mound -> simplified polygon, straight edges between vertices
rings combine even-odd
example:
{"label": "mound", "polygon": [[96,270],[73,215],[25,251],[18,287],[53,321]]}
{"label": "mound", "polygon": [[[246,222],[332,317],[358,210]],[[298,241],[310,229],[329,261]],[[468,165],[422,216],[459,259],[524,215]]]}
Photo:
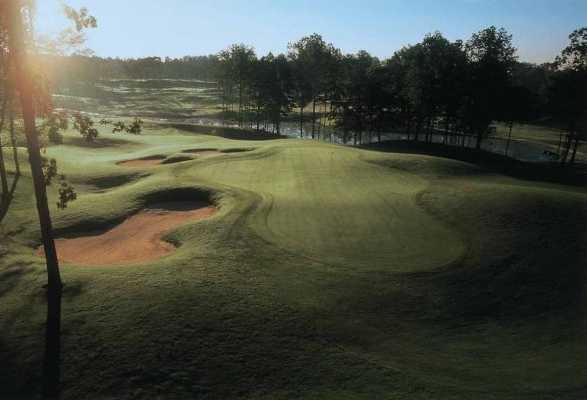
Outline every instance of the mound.
{"label": "mound", "polygon": [[[57,239],[56,244],[59,261],[84,265],[118,265],[145,262],[165,256],[174,250],[176,246],[162,240],[164,234],[174,228],[183,224],[207,218],[213,215],[218,210],[207,202],[197,201],[177,201],[156,204],[152,205],[127,219],[119,225],[99,235],[67,239]],[[42,247],[38,249],[37,254],[42,255]]]}

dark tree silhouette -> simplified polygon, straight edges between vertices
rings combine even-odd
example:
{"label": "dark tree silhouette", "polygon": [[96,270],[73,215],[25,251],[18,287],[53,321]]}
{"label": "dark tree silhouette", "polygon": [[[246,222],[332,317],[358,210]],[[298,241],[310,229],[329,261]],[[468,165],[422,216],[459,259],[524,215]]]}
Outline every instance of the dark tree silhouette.
{"label": "dark tree silhouette", "polygon": [[35,125],[34,94],[34,87],[28,65],[23,24],[23,12],[31,11],[23,8],[20,2],[10,1],[5,4],[6,25],[8,34],[8,46],[11,60],[13,64],[15,86],[19,96],[25,132],[39,220],[47,267],[48,282],[47,289],[47,318],[43,382],[43,392],[46,397],[57,397],[59,390],[60,362],[60,333],[62,285],[56,251],[52,233],[52,223],[47,198],[45,178],[43,171],[38,137]]}
{"label": "dark tree silhouette", "polygon": [[512,36],[503,29],[492,26],[474,34],[464,46],[470,61],[469,101],[467,108],[467,122],[470,128],[477,138],[476,149],[480,150],[482,140],[490,123],[498,118],[502,107],[506,90],[511,84],[511,72],[516,60],[516,50],[512,44]]}
{"label": "dark tree silhouette", "polygon": [[317,104],[320,100],[325,101],[328,92],[332,90],[337,75],[336,68],[341,57],[340,50],[336,48],[331,44],[325,42],[321,36],[317,34],[305,37],[296,42],[289,45],[289,52],[288,57],[295,64],[296,76],[300,81],[298,87],[306,93],[300,93],[297,97],[301,100],[299,104],[303,111],[306,102],[311,102],[312,106],[312,128],[311,132],[312,138],[316,138],[316,110]]}
{"label": "dark tree silhouette", "polygon": [[554,116],[566,125],[567,133],[561,162],[564,166],[568,161],[571,165],[575,162],[576,154],[581,140],[587,138],[587,26],[571,33],[569,37],[570,43],[561,53],[555,62],[555,66],[560,70],[553,76],[551,85],[549,89],[549,106]]}
{"label": "dark tree silhouette", "polygon": [[[46,292],[47,300],[46,327],[42,393],[44,398],[55,398],[59,397],[60,381],[60,337],[62,285],[55,245],[53,238],[51,217],[48,203],[46,187],[57,174],[57,165],[55,160],[47,160],[41,156],[41,145],[39,139],[39,131],[36,126],[36,116],[49,111],[47,127],[58,129],[60,125],[50,112],[50,97],[40,89],[46,85],[34,80],[37,76],[33,72],[29,56],[31,52],[32,13],[33,1],[10,0],[0,3],[0,33],[2,61],[2,74],[5,81],[2,114],[4,120],[7,103],[10,122],[10,135],[12,143],[16,174],[9,194],[13,194],[20,172],[14,126],[14,109],[18,103],[23,122],[29,161],[34,190],[42,240],[46,262],[48,283]],[[87,14],[87,10],[76,11],[66,7],[72,14],[67,14],[75,23],[78,34],[84,27],[95,26],[95,19]],[[58,206],[64,209],[68,202],[75,199],[75,193],[62,176],[58,176],[61,182]],[[66,32],[59,39],[75,47],[81,43],[80,36]],[[0,213],[0,221],[6,214],[9,203],[3,201]],[[4,168],[4,159],[0,163]]]}

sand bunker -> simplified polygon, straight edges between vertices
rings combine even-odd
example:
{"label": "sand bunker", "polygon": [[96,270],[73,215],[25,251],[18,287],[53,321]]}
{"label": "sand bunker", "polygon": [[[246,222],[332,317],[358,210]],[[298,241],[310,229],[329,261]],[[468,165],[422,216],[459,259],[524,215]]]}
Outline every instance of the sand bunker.
{"label": "sand bunker", "polygon": [[[175,250],[175,245],[162,240],[162,236],[172,229],[183,224],[207,218],[214,214],[218,209],[205,202],[169,202],[152,205],[127,219],[119,225],[99,235],[67,239],[57,239],[56,244],[59,261],[84,265],[118,265],[144,262],[156,259],[166,255]],[[42,247],[37,250],[37,255],[42,255]]]}
{"label": "sand bunker", "polygon": [[116,163],[117,165],[129,167],[141,168],[145,168],[154,167],[160,165],[166,157],[162,156],[150,156],[152,157],[147,157],[139,159],[121,161]]}

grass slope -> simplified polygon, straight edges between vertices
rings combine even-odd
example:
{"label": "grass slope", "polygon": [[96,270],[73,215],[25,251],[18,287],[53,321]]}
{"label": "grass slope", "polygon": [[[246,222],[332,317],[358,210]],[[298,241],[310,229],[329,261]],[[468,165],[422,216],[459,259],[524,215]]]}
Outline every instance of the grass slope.
{"label": "grass slope", "polygon": [[[193,188],[213,192],[222,209],[214,218],[178,228],[167,239],[181,246],[176,253],[152,263],[115,267],[86,267],[64,264],[63,337],[64,398],[332,399],[583,399],[587,394],[587,364],[585,280],[587,198],[584,189],[526,182],[490,173],[466,163],[422,155],[384,153],[293,140],[238,141],[162,128],[117,144],[109,134],[101,147],[71,141],[48,150],[79,189],[79,199],[65,211],[53,211],[58,234],[69,236],[113,225],[170,189]],[[29,177],[22,178],[12,211],[0,227],[0,358],[3,363],[0,391],[6,398],[31,395],[38,388],[44,313],[44,265],[32,255],[39,241]],[[157,155],[168,156],[199,147],[219,149],[250,148],[255,149],[169,164],[146,170],[117,166],[118,161]]]}

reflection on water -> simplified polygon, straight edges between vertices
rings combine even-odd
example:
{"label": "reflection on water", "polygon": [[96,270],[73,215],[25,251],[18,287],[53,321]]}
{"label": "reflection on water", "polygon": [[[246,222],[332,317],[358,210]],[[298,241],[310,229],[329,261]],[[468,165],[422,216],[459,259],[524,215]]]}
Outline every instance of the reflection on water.
{"label": "reflection on water", "polygon": [[[553,161],[552,155],[545,154],[545,151],[553,151],[552,147],[536,142],[530,142],[512,139],[508,147],[507,139],[503,138],[489,137],[482,141],[481,148],[486,151],[504,155],[507,146],[508,148],[508,156],[525,162],[542,162]],[[430,142],[438,144],[444,144],[474,148],[476,144],[476,136],[464,136],[465,143],[462,145],[462,135],[447,135],[437,133],[430,135]],[[159,119],[163,122],[189,124],[216,127],[227,127],[238,128],[238,124],[234,122],[228,122],[215,118],[189,118],[180,120]],[[311,139],[311,123],[303,126],[303,137],[300,133],[300,127],[298,122],[282,122],[280,128],[280,135],[301,139]],[[340,144],[353,145],[352,135],[348,134],[347,143],[343,143],[343,138],[330,127],[321,127],[319,135],[320,140]],[[410,139],[406,133],[384,132],[380,136],[382,141],[391,140],[399,141],[413,139],[413,134]],[[364,133],[361,140],[362,144],[376,143],[379,139],[377,134]],[[265,133],[270,134],[276,133],[275,127],[268,125]],[[424,134],[420,134],[420,140],[424,139]]]}

